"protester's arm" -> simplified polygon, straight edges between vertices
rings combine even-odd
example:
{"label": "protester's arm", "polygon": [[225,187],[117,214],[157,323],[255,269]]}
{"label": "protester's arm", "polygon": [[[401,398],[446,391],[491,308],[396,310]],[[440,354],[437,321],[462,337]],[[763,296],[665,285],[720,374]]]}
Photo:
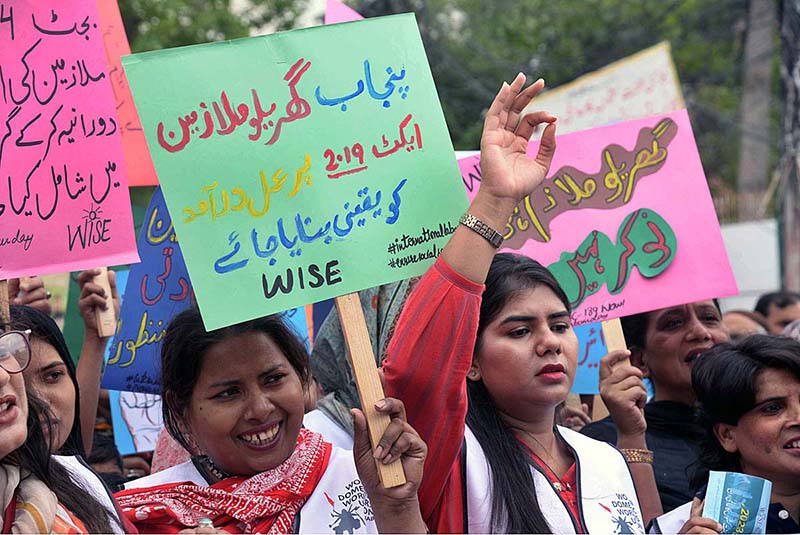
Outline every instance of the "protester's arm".
{"label": "protester's arm", "polygon": [[[387,394],[404,400],[410,424],[418,431],[428,446],[428,460],[419,495],[424,518],[433,526],[437,522],[432,517],[452,480],[454,464],[459,457],[463,441],[467,406],[465,378],[471,364],[476,337],[483,284],[496,250],[487,240],[468,228],[458,226],[440,257],[416,285],[397,322],[384,365],[387,382]],[[481,145],[482,182],[480,190],[468,212],[497,230],[503,229],[515,206],[545,178],[555,147],[555,118],[545,113],[532,113],[519,122],[519,113],[544,86],[541,80],[522,91],[525,80],[520,74],[510,86],[505,83],[487,113]],[[535,160],[526,156],[528,141],[534,127],[541,122],[551,123],[545,130],[539,153]],[[443,504],[454,508],[458,504]]]}
{"label": "protester's arm", "polygon": [[[108,338],[102,338],[98,335],[95,310],[98,306],[104,311],[107,307],[105,290],[99,285],[92,282],[93,278],[100,273],[100,269],[92,269],[81,272],[78,279],[81,290],[78,305],[85,326],[83,343],[76,371],[77,380],[79,385],[80,405],[80,419],[84,449],[87,456],[91,451],[92,442],[103,366],[103,357]],[[108,275],[115,308],[119,315],[120,303],[114,272],[109,270]]]}
{"label": "protester's arm", "polygon": [[31,277],[16,278],[8,280],[8,286],[9,296],[11,304],[29,306],[37,309],[49,315],[52,309],[49,299],[49,293],[46,289],[43,280],[37,276]]}
{"label": "protester's arm", "polygon": [[[617,447],[621,450],[648,450],[645,435],[647,425],[643,411],[647,398],[647,392],[642,379],[642,371],[626,362],[630,356],[629,350],[618,350],[610,353],[600,360],[600,393],[617,428]],[[634,482],[645,526],[653,519],[663,514],[663,510],[651,462],[628,462]]]}
{"label": "protester's arm", "polygon": [[[398,320],[384,363],[387,395],[403,399],[410,423],[428,445],[428,460],[419,493],[420,502],[425,520],[435,529],[439,522],[434,516],[447,487],[451,486],[451,469],[458,458],[464,437],[467,404],[465,378],[470,366],[477,329],[482,286],[461,277],[439,259],[418,282],[408,299]],[[447,507],[459,507],[454,502]]]}
{"label": "protester's arm", "polygon": [[[422,516],[417,492],[422,479],[427,450],[426,446],[416,431],[408,424],[404,407],[402,401],[392,398],[386,398],[375,403],[375,408],[378,412],[390,415],[391,421],[374,451],[371,446],[364,413],[358,409],[351,410],[355,432],[353,454],[359,476],[370,499],[379,533],[426,533],[427,528]],[[377,470],[376,461],[384,464],[388,464],[401,458],[406,484],[386,489],[382,484]]]}
{"label": "protester's arm", "polygon": [[[486,114],[481,141],[481,183],[479,191],[469,207],[468,212],[498,232],[504,229],[514,208],[543,181],[549,168],[555,149],[555,117],[544,112],[531,112],[520,119],[520,113],[544,87],[544,80],[538,80],[524,90],[525,76],[520,73],[510,85],[505,82]],[[442,253],[442,257],[456,272],[479,285],[484,282],[496,250],[487,240],[470,229],[459,224]],[[536,158],[529,158],[526,153],[530,137],[535,127],[542,123],[547,123]]]}

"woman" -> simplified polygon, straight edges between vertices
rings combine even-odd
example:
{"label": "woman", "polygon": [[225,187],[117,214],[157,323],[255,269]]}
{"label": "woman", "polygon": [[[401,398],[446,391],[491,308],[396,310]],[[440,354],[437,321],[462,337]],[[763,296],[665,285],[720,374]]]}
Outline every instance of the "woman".
{"label": "woman", "polygon": [[[709,470],[739,472],[767,479],[773,483],[766,529],[766,533],[800,533],[800,446],[800,342],[788,338],[754,335],[735,343],[722,344],[707,352],[696,362],[692,371],[692,380],[699,404],[699,414],[704,432],[702,458],[704,467],[695,478],[695,484],[706,485]],[[679,533],[718,533],[722,527],[714,520],[701,517],[702,502],[697,499],[658,519],[655,527],[665,534],[680,529]]]}
{"label": "woman", "polygon": [[[627,356],[619,353],[612,354],[600,361],[601,394],[612,416],[584,427],[581,432],[593,438],[628,448],[633,441],[639,441],[641,447],[653,451],[653,465],[661,506],[666,513],[691,499],[694,494],[688,482],[698,461],[702,430],[693,418],[693,408],[696,398],[691,382],[692,366],[698,356],[718,343],[728,341],[729,336],[715,301],[705,300],[666,308],[622,318],[622,326],[630,351],[630,364],[622,362]],[[648,403],[642,378],[650,378],[655,392],[653,399]]]}
{"label": "woman", "polygon": [[[505,83],[486,114],[481,144],[482,186],[439,258],[416,285],[398,321],[384,364],[388,393],[405,401],[410,422],[428,443],[430,460],[419,492],[423,515],[432,531],[441,533],[490,532],[566,533],[573,532],[643,532],[643,523],[630,473],[621,453],[607,445],[554,425],[556,407],[566,399],[577,367],[578,342],[570,323],[568,299],[551,274],[535,261],[518,255],[495,254],[499,243],[495,229],[503,229],[517,204],[541,183],[549,168],[555,145],[555,117],[539,111],[520,117],[521,112],[545,85],[541,79],[523,91],[525,77],[521,73],[510,85]],[[536,159],[525,156],[528,140],[535,126],[547,122]]]}
{"label": "woman", "polygon": [[49,430],[48,408],[32,395],[27,395],[22,373],[31,362],[31,351],[27,333],[20,331],[3,331],[0,336],[0,491],[2,495],[3,533],[124,533],[110,496],[96,493],[95,480],[96,476],[83,466],[51,455],[43,430]]}
{"label": "woman", "polygon": [[[91,281],[100,270],[88,270],[81,273],[78,279],[81,289],[79,308],[85,324],[84,339],[77,371],[62,333],[55,322],[46,314],[30,306],[14,305],[10,307],[12,323],[18,330],[31,330],[32,363],[23,374],[27,387],[48,405],[52,419],[53,436],[48,438],[52,445],[51,451],[64,455],[78,455],[84,458],[90,451],[102,372],[103,354],[107,340],[98,336],[95,317],[95,307],[106,308],[105,292],[102,287]],[[119,306],[114,273],[109,272],[113,296]]]}
{"label": "woman", "polygon": [[[419,512],[416,492],[425,458],[425,445],[405,421],[401,402],[387,398],[375,404],[376,411],[391,415],[392,421],[373,454],[366,433],[366,421],[362,411],[353,411],[356,436],[353,453],[333,447],[318,434],[301,428],[309,374],[306,348],[278,316],[268,316],[206,333],[200,312],[195,307],[179,314],[171,321],[163,341],[161,369],[164,423],[172,436],[193,455],[192,460],[133,482],[115,496],[125,513],[141,532],[174,532],[184,528],[196,528],[205,517],[218,528],[230,532],[376,532],[426,531]],[[375,459],[387,463],[401,458],[408,483],[386,490],[378,481]]]}

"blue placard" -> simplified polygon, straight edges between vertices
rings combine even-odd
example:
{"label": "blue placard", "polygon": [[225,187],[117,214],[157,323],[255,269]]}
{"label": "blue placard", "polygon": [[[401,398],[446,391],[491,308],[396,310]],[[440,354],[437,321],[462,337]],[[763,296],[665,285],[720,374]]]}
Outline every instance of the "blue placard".
{"label": "blue placard", "polygon": [[141,262],[132,266],[124,296],[116,334],[112,342],[102,383],[102,388],[155,394],[159,394],[160,344],[167,325],[174,316],[190,306],[192,297],[191,285],[181,251],[160,188],[156,188],[148,208],[137,244]]}
{"label": "blue placard", "polygon": [[581,394],[599,394],[599,362],[607,353],[606,343],[603,334],[601,323],[593,323],[573,327],[579,342],[579,351],[575,380],[570,393]]}

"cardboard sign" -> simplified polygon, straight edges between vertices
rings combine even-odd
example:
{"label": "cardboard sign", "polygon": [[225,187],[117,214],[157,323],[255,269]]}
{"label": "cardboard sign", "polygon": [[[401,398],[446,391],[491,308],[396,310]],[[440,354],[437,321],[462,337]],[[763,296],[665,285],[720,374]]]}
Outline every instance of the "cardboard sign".
{"label": "cardboard sign", "polygon": [[96,6],[92,0],[69,1],[0,1],[0,178],[0,279],[39,274],[55,273],[137,261],[126,175],[120,140],[120,126],[116,115]]}
{"label": "cardboard sign", "polygon": [[600,323],[590,323],[583,325],[573,327],[579,343],[578,358],[575,379],[569,392],[579,394],[599,394],[599,362],[608,352],[602,328]]}
{"label": "cardboard sign", "polygon": [[176,315],[191,305],[191,286],[181,251],[160,188],[156,188],[147,211],[138,241],[138,250],[142,261],[132,266],[123,299],[116,334],[111,345],[102,387],[115,390],[134,391],[155,394],[160,392],[160,342],[163,338],[168,323]]}
{"label": "cardboard sign", "polygon": [[327,0],[324,18],[324,25],[354,21],[363,19],[363,17],[357,12],[348,6],[337,0]]}
{"label": "cardboard sign", "polygon": [[467,205],[457,174],[453,151],[414,18],[409,14],[238,40],[134,55],[123,59],[148,143],[181,244],[206,328],[211,329],[420,274],[436,259]]}
{"label": "cardboard sign", "polygon": [[[679,304],[738,293],[728,259],[687,114],[684,110],[650,118],[559,136],[550,176],[516,208],[503,232],[505,237],[504,250],[522,253],[538,260],[552,271],[571,301],[573,325],[581,325]],[[479,155],[459,161],[465,186],[474,198],[480,178]],[[539,145],[537,141],[529,146],[529,154],[536,154]]]}
{"label": "cardboard sign", "polygon": [[663,42],[579,78],[572,82],[548,91],[535,99],[524,111],[545,110],[558,117],[558,130],[561,135],[622,121],[628,121],[685,108],[685,104],[668,42]]}
{"label": "cardboard sign", "polygon": [[135,106],[121,61],[121,56],[130,54],[131,52],[117,2],[113,0],[97,0],[98,13],[100,18],[100,25],[117,114],[129,186],[138,186],[157,185],[158,181]]}
{"label": "cardboard sign", "polygon": [[[132,267],[121,286],[119,273],[117,280],[123,299],[115,337],[109,343],[106,366],[101,387],[115,390],[154,394],[160,393],[160,343],[172,318],[192,305],[192,290],[182,253],[160,188],[156,188],[147,211],[139,239],[138,246],[142,261]],[[289,309],[282,313],[285,321],[309,348],[309,332],[304,308]]]}

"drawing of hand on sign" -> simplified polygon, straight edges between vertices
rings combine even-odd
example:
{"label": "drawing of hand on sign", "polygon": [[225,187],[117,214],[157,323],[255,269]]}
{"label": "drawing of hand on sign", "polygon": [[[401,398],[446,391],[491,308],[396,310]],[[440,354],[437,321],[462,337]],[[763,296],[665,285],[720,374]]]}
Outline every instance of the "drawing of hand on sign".
{"label": "drawing of hand on sign", "polygon": [[158,435],[163,426],[161,404],[161,399],[159,395],[131,392],[119,392],[119,398],[120,410],[124,421],[134,442],[135,451],[150,451],[154,450]]}

